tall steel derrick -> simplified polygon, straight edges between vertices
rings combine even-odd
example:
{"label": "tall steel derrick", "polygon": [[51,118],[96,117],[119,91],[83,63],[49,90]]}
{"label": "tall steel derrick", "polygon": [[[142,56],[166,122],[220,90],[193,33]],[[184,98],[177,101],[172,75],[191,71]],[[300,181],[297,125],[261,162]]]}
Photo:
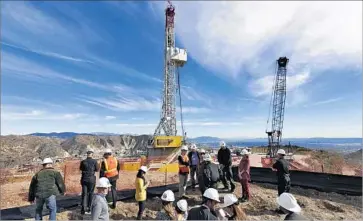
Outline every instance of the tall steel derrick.
{"label": "tall steel derrick", "polygon": [[[275,157],[278,149],[280,148],[280,145],[282,134],[285,107],[286,93],[286,77],[287,67],[289,59],[285,57],[280,57],[276,62],[277,67],[277,71],[275,77],[273,88],[272,107],[272,117],[271,130],[267,131],[266,132],[268,136],[268,155],[271,157]],[[269,115],[270,117],[270,112]]]}
{"label": "tall steel derrick", "polygon": [[[178,67],[183,66],[186,61],[186,51],[175,47],[174,16],[175,18],[175,7],[168,0],[168,5],[165,11],[165,32],[164,55],[164,82],[163,97],[162,110],[161,114],[160,121],[154,133],[154,136],[163,135],[170,136],[174,136],[177,134],[176,121],[176,88],[177,90],[176,76]],[[185,60],[184,56],[180,57],[183,52],[185,55]]]}

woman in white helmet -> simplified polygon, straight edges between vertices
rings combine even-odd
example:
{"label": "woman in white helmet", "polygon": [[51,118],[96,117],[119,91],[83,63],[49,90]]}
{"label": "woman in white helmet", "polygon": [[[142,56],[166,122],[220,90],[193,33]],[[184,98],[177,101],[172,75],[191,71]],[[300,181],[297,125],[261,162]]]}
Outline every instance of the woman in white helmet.
{"label": "woman in white helmet", "polygon": [[159,210],[156,216],[156,220],[176,220],[176,213],[173,203],[175,201],[175,197],[173,192],[171,190],[167,190],[162,194],[161,198],[162,202],[162,208],[160,212]]}
{"label": "woman in white helmet", "polygon": [[301,208],[298,204],[297,201],[293,195],[285,192],[286,193],[282,193],[277,199],[277,202],[280,207],[280,209],[283,213],[287,214],[284,220],[308,220],[307,218],[301,215],[300,216]]}
{"label": "woman in white helmet", "polygon": [[183,221],[187,219],[188,213],[188,204],[186,200],[183,199],[178,201],[175,207],[176,213],[176,220],[179,221]]}
{"label": "woman in white helmet", "polygon": [[234,194],[228,194],[224,196],[224,203],[222,206],[223,210],[219,210],[218,213],[219,219],[232,220],[247,220],[247,216],[243,210],[237,198]]}
{"label": "woman in white helmet", "polygon": [[135,198],[139,205],[139,209],[137,217],[137,220],[141,220],[145,207],[145,203],[147,195],[146,190],[150,183],[151,182],[147,181],[146,182],[145,175],[147,171],[147,167],[145,166],[141,166],[136,176],[135,184],[136,188]]}
{"label": "woman in white helmet", "polygon": [[109,213],[108,204],[106,198],[106,196],[110,187],[112,186],[107,178],[103,177],[101,178],[100,178],[96,186],[97,190],[97,192],[93,197],[91,208],[91,212],[92,220],[104,220],[108,221],[109,219]]}

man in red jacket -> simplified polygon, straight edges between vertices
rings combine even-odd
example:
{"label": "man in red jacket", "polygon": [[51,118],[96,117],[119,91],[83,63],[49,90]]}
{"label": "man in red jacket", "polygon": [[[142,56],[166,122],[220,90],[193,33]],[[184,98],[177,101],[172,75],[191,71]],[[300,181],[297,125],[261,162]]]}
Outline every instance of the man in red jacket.
{"label": "man in red jacket", "polygon": [[241,153],[243,157],[242,158],[239,165],[238,170],[239,179],[241,183],[242,187],[242,196],[241,200],[244,202],[249,200],[250,198],[249,186],[250,176],[250,167],[249,152],[245,149],[243,149]]}

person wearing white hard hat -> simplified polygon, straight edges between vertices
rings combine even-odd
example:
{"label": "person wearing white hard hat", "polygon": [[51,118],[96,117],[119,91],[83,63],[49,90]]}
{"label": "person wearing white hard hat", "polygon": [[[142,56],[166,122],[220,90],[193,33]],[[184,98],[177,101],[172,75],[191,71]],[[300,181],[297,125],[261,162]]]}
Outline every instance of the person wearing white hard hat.
{"label": "person wearing white hard hat", "polygon": [[176,220],[176,213],[175,208],[173,205],[174,200],[175,202],[175,197],[174,193],[170,190],[167,190],[162,194],[161,199],[162,203],[162,207],[161,211],[158,211],[156,215],[156,220]]}
{"label": "person wearing white hard hat", "polygon": [[225,189],[230,190],[231,193],[233,193],[235,189],[235,185],[233,180],[232,167],[232,156],[231,151],[226,145],[224,141],[221,141],[220,145],[221,147],[218,152],[217,156],[220,167],[222,171],[222,176],[221,178]]}
{"label": "person wearing white hard hat", "polygon": [[297,201],[293,195],[289,193],[283,193],[277,198],[277,202],[280,207],[280,209],[283,213],[287,214],[284,220],[308,220],[308,219],[300,214],[301,210],[301,208],[298,204]]}
{"label": "person wearing white hard hat", "polygon": [[290,181],[289,164],[287,160],[284,157],[286,153],[285,152],[283,149],[279,149],[277,152],[278,155],[277,158],[276,162],[273,164],[272,168],[277,171],[276,172],[278,185],[278,196],[285,192],[289,192],[290,190]]}
{"label": "person wearing white hard hat", "polygon": [[183,221],[187,219],[188,213],[188,204],[186,200],[184,199],[178,201],[175,207],[176,215],[176,220],[179,221]]}
{"label": "person wearing white hard hat", "polygon": [[191,150],[188,154],[188,157],[190,161],[190,177],[192,184],[192,188],[194,191],[196,184],[196,177],[198,173],[198,169],[201,159],[200,155],[197,151],[197,148],[195,144],[192,144],[191,146]]}
{"label": "person wearing white hard hat", "polygon": [[191,209],[188,214],[187,220],[218,220],[217,215],[216,211],[215,213],[215,208],[218,203],[220,203],[219,194],[217,190],[213,188],[209,188],[204,192],[203,197],[203,203],[201,206],[194,208]]}
{"label": "person wearing white hard hat", "polygon": [[181,155],[178,156],[179,174],[179,197],[181,198],[185,196],[185,191],[186,191],[188,176],[190,171],[189,164],[190,163],[189,158],[187,154],[188,148],[187,146],[183,145],[181,148]]}
{"label": "person wearing white hard hat", "polygon": [[137,220],[141,220],[145,207],[145,202],[147,197],[147,193],[146,190],[150,184],[150,182],[145,180],[145,175],[148,170],[149,169],[145,166],[141,166],[136,176],[135,185],[136,187],[135,198],[139,205],[139,209],[137,217]]}
{"label": "person wearing white hard hat", "polygon": [[212,158],[209,154],[205,154],[207,155],[204,155],[202,165],[201,163],[200,169],[198,174],[198,178],[199,188],[202,194],[204,194],[204,191],[209,188],[216,188],[221,176],[221,171],[218,165],[212,162]]}
{"label": "person wearing white hard hat", "polygon": [[106,196],[108,193],[110,187],[112,186],[107,178],[103,177],[98,180],[97,186],[96,184],[97,192],[93,197],[91,207],[91,214],[92,220],[103,220],[108,221],[109,219],[109,211]]}
{"label": "person wearing white hard hat", "polygon": [[89,213],[95,187],[96,182],[96,178],[95,173],[99,171],[99,165],[97,161],[98,160],[93,159],[93,156],[94,150],[88,146],[86,151],[87,155],[87,158],[82,161],[81,160],[80,166],[81,174],[82,172],[81,179],[82,192],[81,207],[81,214]]}
{"label": "person wearing white hard hat", "polygon": [[234,194],[228,194],[224,196],[224,202],[222,206],[220,206],[224,209],[220,209],[218,212],[219,219],[233,220],[247,220],[247,216],[243,210],[237,198]]}
{"label": "person wearing white hard hat", "polygon": [[[119,177],[120,165],[116,157],[112,156],[112,150],[108,148],[108,149],[105,150],[104,154],[104,158],[101,164],[100,171],[100,177],[105,177],[109,179],[111,186],[112,184],[111,190],[111,194],[107,194],[109,195],[105,198],[109,198],[108,199],[112,198],[112,204],[110,201],[110,206],[112,209],[116,208],[117,198],[117,186],[116,188],[117,181]],[[112,197],[109,196],[111,195]]]}
{"label": "person wearing white hard hat", "polygon": [[49,220],[56,220],[57,207],[56,202],[56,196],[60,195],[64,195],[66,190],[63,179],[61,173],[53,168],[53,160],[50,158],[45,158],[42,163],[43,168],[33,176],[29,188],[28,201],[32,203],[36,202],[35,220],[42,220],[43,215],[42,214],[44,204],[46,204],[49,211]]}
{"label": "person wearing white hard hat", "polygon": [[244,201],[248,201],[250,198],[249,186],[250,176],[250,165],[249,152],[245,149],[244,148],[241,152],[242,158],[240,161],[238,169],[238,175],[242,188],[242,195],[241,199],[244,203]]}

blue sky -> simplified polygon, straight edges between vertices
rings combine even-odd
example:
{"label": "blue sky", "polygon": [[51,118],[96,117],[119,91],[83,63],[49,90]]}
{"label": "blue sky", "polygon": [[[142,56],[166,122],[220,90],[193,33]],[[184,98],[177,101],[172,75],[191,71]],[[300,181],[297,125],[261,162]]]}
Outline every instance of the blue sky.
{"label": "blue sky", "polygon": [[[188,50],[188,62],[181,70],[182,93],[185,127],[190,137],[207,135],[225,138],[248,137],[265,137],[265,133],[275,60],[280,56],[288,56],[290,60],[288,71],[286,110],[283,137],[362,137],[362,2],[208,2],[175,2],[176,10],[175,26],[177,46]],[[131,133],[136,134],[152,134],[160,117],[163,64],[164,16],[165,2],[52,2],[41,2],[1,1],[2,22],[1,41],[1,131],[3,135],[55,131]]]}

